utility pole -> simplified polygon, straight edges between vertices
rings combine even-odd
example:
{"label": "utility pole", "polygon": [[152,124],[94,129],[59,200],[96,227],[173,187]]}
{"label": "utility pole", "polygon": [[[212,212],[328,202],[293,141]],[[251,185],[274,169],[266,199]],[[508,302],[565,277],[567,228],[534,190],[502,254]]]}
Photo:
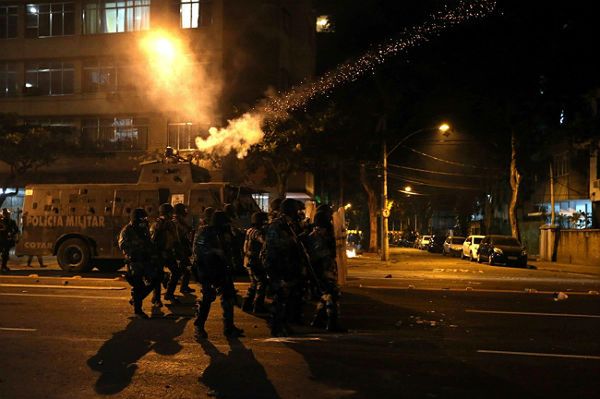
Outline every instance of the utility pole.
{"label": "utility pole", "polygon": [[387,176],[387,151],[386,142],[384,139],[383,144],[383,149],[382,153],[383,163],[383,178],[382,211],[381,210],[382,217],[381,240],[381,260],[386,262],[389,258],[388,226],[388,219],[389,215],[388,204]]}
{"label": "utility pole", "polygon": [[550,190],[551,210],[551,221],[550,225],[554,227],[555,221],[555,207],[554,188],[553,167],[553,165],[551,161],[549,165],[550,186]]}

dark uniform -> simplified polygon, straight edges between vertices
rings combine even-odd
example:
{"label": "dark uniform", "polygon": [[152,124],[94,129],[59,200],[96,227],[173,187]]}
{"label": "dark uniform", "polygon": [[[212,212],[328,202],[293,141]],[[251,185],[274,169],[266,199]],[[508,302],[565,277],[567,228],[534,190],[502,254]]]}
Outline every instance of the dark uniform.
{"label": "dark uniform", "polygon": [[256,313],[262,313],[266,311],[264,303],[265,299],[266,287],[267,282],[265,269],[260,258],[260,253],[263,247],[265,240],[265,223],[267,219],[267,214],[263,212],[257,212],[252,215],[252,227],[246,231],[246,235],[244,243],[244,266],[248,273],[250,280],[250,285],[248,289],[242,306],[242,310],[247,311],[252,311]]}
{"label": "dark uniform", "polygon": [[234,313],[235,291],[231,268],[231,240],[228,232],[230,228],[227,217],[223,211],[215,211],[209,224],[200,227],[196,234],[194,241],[194,262],[193,266],[195,274],[202,287],[202,298],[196,305],[195,335],[196,339],[208,338],[204,327],[212,304],[218,295],[221,295],[221,304],[223,311],[224,335],[229,336],[242,336],[244,331],[234,326]]}
{"label": "dark uniform", "polygon": [[[178,281],[181,276],[181,272],[177,260],[177,250],[179,246],[179,239],[176,226],[172,219],[173,207],[169,204],[162,204],[159,209],[159,217],[151,228],[151,238],[157,249],[161,260],[162,265],[167,266],[170,272],[170,277],[166,285],[166,292],[164,298],[172,302],[178,302],[177,298],[173,295]],[[161,297],[161,283],[164,278],[160,277],[155,285],[154,294],[152,302],[158,306],[162,306]],[[164,273],[162,266],[160,272]]]}
{"label": "dark uniform", "polygon": [[150,234],[147,221],[147,215],[144,209],[138,208],[133,211],[131,215],[131,221],[123,227],[119,235],[118,244],[127,260],[127,280],[132,287],[131,294],[135,313],[138,317],[147,319],[149,317],[142,311],[142,305],[143,301],[153,290],[158,274],[158,256],[155,247],[150,238]]}
{"label": "dark uniform", "polygon": [[19,230],[15,221],[11,219],[9,209],[4,208],[0,217],[0,247],[1,267],[1,271],[8,271],[10,270],[7,265],[9,258],[10,249],[16,244],[17,235],[19,234]]}
{"label": "dark uniform", "polygon": [[273,302],[271,324],[271,335],[276,336],[284,336],[291,333],[288,323],[292,321],[295,311],[302,302],[302,293],[299,287],[302,283],[305,260],[304,250],[294,230],[294,225],[297,221],[297,205],[293,199],[286,199],[281,204],[281,215],[272,221],[267,228],[265,242],[261,256],[269,281],[270,291],[273,295]]}
{"label": "dark uniform", "polygon": [[308,238],[308,247],[311,265],[320,295],[319,301],[317,305],[314,318],[311,325],[315,327],[325,327],[329,331],[335,331],[340,332],[345,330],[339,326],[338,320],[339,308],[338,302],[340,291],[337,282],[336,244],[330,212],[317,212],[314,221],[315,226]]}
{"label": "dark uniform", "polygon": [[182,280],[180,290],[180,292],[185,294],[195,292],[195,290],[189,287],[189,285],[191,274],[191,263],[190,258],[192,255],[192,247],[194,232],[192,226],[189,225],[186,219],[187,213],[187,209],[184,204],[176,204],[174,207],[174,212],[173,221],[177,229],[179,240],[179,244],[177,248],[177,259],[179,263],[179,268],[182,274]]}

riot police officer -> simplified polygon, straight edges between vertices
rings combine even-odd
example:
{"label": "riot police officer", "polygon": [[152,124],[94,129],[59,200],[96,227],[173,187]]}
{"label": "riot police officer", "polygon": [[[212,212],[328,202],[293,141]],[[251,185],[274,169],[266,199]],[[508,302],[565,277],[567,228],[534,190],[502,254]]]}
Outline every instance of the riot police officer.
{"label": "riot police officer", "polygon": [[230,337],[243,336],[243,330],[238,328],[234,325],[234,313],[235,291],[232,274],[231,253],[231,241],[228,236],[230,228],[228,218],[223,211],[215,211],[210,220],[208,225],[201,226],[197,232],[194,241],[194,261],[193,266],[195,274],[201,286],[202,298],[196,305],[195,336],[197,340],[206,339],[208,336],[204,326],[209,314],[212,302],[220,295],[223,312],[224,335]]}
{"label": "riot police officer", "polygon": [[10,271],[7,265],[9,258],[10,249],[15,245],[19,231],[17,224],[11,217],[10,212],[7,208],[4,208],[0,217],[0,247],[1,267],[1,271]]}
{"label": "riot police officer", "polygon": [[[170,270],[170,277],[167,283],[164,299],[178,304],[179,300],[173,295],[178,281],[181,276],[181,272],[178,265],[176,252],[180,242],[176,226],[172,219],[173,215],[173,208],[169,203],[165,203],[159,206],[159,216],[155,223],[151,226],[151,238],[158,251],[162,264],[160,272],[164,273],[163,265]],[[161,297],[161,288],[162,276],[159,277],[155,286],[152,303],[157,306],[162,306]]]}
{"label": "riot police officer", "polygon": [[314,228],[308,238],[308,249],[310,256],[310,263],[320,295],[313,320],[311,324],[314,327],[325,327],[327,331],[334,332],[344,332],[345,330],[338,323],[339,305],[338,301],[340,292],[337,282],[336,244],[332,220],[332,214],[330,210],[321,209],[315,214],[314,221]]}
{"label": "riot police officer", "polygon": [[261,256],[269,280],[270,290],[273,294],[271,322],[271,335],[276,336],[285,336],[292,333],[289,326],[295,311],[302,302],[302,294],[299,287],[303,279],[304,261],[304,250],[294,230],[298,219],[298,207],[296,201],[288,198],[281,202],[280,215],[270,223],[267,229],[264,247]]}
{"label": "riot police officer", "polygon": [[174,206],[174,212],[173,221],[177,229],[179,240],[179,244],[176,248],[176,253],[179,264],[179,269],[182,274],[182,280],[180,290],[183,294],[195,292],[189,285],[191,274],[191,265],[190,258],[192,255],[192,246],[194,233],[193,229],[188,223],[186,219],[188,214],[186,206],[181,203],[179,203]]}
{"label": "riot police officer", "polygon": [[264,267],[260,258],[260,253],[265,241],[265,224],[269,215],[263,212],[255,212],[251,218],[252,227],[247,230],[243,248],[244,248],[244,266],[248,273],[250,280],[250,285],[248,289],[242,305],[242,310],[247,311],[252,311],[255,313],[264,313],[266,310],[264,302],[267,282]]}
{"label": "riot police officer", "polygon": [[131,219],[129,223],[123,227],[119,235],[118,244],[127,260],[127,280],[132,287],[131,290],[132,302],[136,316],[143,319],[148,319],[148,315],[142,310],[142,305],[143,301],[150,293],[154,288],[155,281],[158,275],[158,256],[154,244],[151,242],[146,210],[137,207],[131,214]]}

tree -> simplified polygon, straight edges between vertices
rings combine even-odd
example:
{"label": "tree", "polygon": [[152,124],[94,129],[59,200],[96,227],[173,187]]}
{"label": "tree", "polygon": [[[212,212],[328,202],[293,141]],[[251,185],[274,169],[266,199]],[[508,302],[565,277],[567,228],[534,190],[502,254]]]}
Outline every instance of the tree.
{"label": "tree", "polygon": [[[20,120],[18,116],[13,114],[0,114],[0,161],[8,165],[8,173],[1,182],[4,192],[9,187],[18,187],[20,177],[29,172],[37,170],[52,163],[59,157],[72,149],[72,133],[71,129],[59,127],[46,127],[30,125]],[[0,196],[0,207],[4,201],[7,195]]]}

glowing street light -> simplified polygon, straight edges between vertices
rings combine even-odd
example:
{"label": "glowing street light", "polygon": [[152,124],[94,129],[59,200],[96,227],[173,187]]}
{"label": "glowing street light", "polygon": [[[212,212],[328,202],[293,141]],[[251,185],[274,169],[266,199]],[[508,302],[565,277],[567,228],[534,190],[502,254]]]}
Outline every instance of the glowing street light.
{"label": "glowing street light", "polygon": [[[386,143],[384,139],[382,155],[383,161],[383,189],[381,215],[382,215],[381,232],[381,260],[386,262],[389,258],[389,249],[388,226],[388,219],[390,215],[390,210],[391,206],[388,200],[387,167],[387,160],[390,154],[410,138],[420,133],[427,131],[436,130],[440,132],[445,136],[449,136],[450,126],[448,123],[443,123],[436,128],[427,127],[419,129],[407,135],[388,152]],[[410,186],[405,187],[405,192],[410,193],[412,189]]]}

